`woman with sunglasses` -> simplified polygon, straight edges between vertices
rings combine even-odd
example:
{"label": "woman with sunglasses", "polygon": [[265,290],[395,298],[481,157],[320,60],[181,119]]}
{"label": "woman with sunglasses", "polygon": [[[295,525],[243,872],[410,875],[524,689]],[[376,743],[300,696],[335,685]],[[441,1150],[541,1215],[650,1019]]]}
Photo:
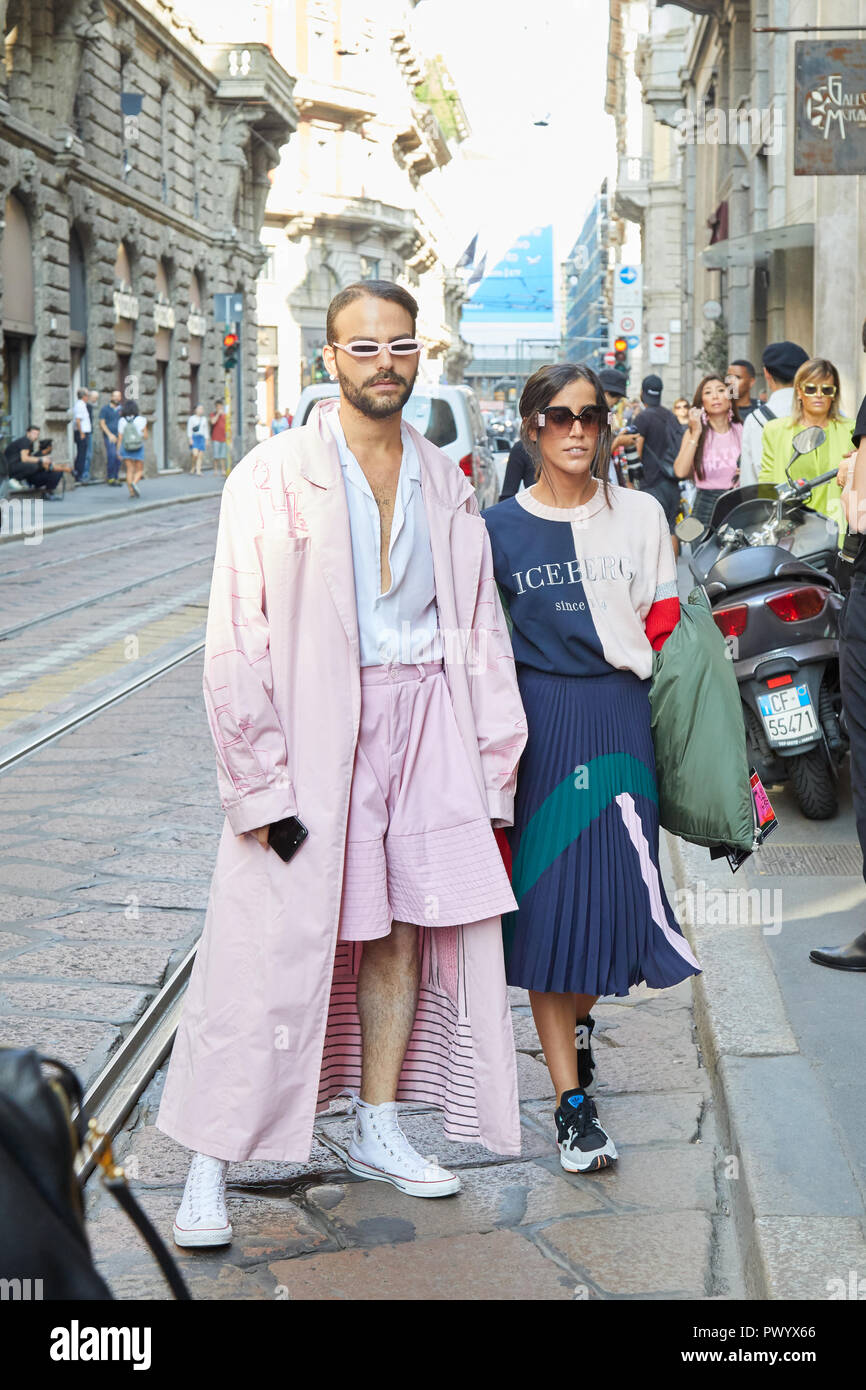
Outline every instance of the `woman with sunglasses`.
{"label": "woman with sunglasses", "polygon": [[743,427],[729,388],[721,376],[709,373],[700,382],[695,392],[692,405],[688,412],[688,423],[674,466],[676,478],[694,482],[696,491],[691,514],[705,526],[709,524],[717,500],[727,491],[738,484]]}
{"label": "woman with sunglasses", "polygon": [[[839,374],[833,362],[822,358],[813,358],[801,364],[794,379],[794,396],[791,417],[769,420],[763,429],[761,466],[758,483],[778,483],[786,481],[786,469],[792,457],[792,438],[799,432],[811,426],[818,426],[824,430],[827,439],[818,449],[797,459],[791,474],[797,479],[808,479],[840,466],[843,457],[851,451],[854,420],[841,414]],[[814,489],[808,502],[809,507],[835,521],[839,529],[839,545],[843,544],[847,526],[841,500],[842,490],[835,480]]]}
{"label": "woman with sunglasses", "polygon": [[653,656],[680,619],[674,556],[664,510],[652,495],[608,483],[611,433],[603,387],[594,372],[582,364],[544,366],[527,381],[520,401],[521,437],[536,463],[536,481],[530,488],[486,511],[497,582],[511,619],[513,649],[529,733],[518,775],[514,825],[508,835],[512,858],[512,886],[519,909],[503,919],[508,983],[529,989],[532,1011],[557,1098],[555,1119],[561,1164],[569,1172],[589,1172],[606,1166],[618,1156],[590,1098],[596,1086],[591,1009],[600,995],[624,996],[642,980],[654,989],[673,985],[700,970],[666,899],[658,864],[659,822],[648,692]]}

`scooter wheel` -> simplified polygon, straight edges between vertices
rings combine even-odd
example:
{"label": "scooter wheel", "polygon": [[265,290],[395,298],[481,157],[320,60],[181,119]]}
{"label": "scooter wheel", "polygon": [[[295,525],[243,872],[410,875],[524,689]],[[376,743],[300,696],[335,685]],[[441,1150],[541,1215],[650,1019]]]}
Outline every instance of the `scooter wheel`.
{"label": "scooter wheel", "polygon": [[838,798],[836,778],[822,747],[815,747],[796,757],[788,759],[791,781],[798,805],[805,816],[812,820],[830,819],[838,812]]}

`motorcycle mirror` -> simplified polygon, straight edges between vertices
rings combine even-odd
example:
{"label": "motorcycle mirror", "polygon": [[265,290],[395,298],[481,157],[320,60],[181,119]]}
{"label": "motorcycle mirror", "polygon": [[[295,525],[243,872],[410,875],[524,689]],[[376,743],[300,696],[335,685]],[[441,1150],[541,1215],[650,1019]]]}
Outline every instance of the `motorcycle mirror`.
{"label": "motorcycle mirror", "polygon": [[813,426],[799,432],[792,438],[792,446],[797,455],[801,455],[814,451],[826,441],[826,433],[821,427]]}
{"label": "motorcycle mirror", "polygon": [[794,483],[790,470],[798,456],[814,451],[824,443],[826,438],[825,432],[821,427],[813,426],[800,431],[793,437],[792,442],[793,453],[790,461],[786,468],[786,472],[789,482]]}
{"label": "motorcycle mirror", "polygon": [[687,516],[675,526],[675,532],[678,538],[685,543],[693,543],[705,534],[707,528],[702,523],[692,516]]}

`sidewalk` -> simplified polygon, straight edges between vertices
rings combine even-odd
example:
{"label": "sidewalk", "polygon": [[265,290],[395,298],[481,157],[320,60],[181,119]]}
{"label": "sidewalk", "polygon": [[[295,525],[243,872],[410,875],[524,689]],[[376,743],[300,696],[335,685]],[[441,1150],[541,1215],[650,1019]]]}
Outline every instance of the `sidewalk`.
{"label": "sidewalk", "polygon": [[[235,1241],[227,1250],[175,1252],[195,1298],[209,1300],[699,1300],[743,1297],[733,1238],[733,1221],[715,1181],[725,1156],[719,1147],[709,1082],[695,1041],[691,985],[659,993],[641,987],[627,998],[599,1003],[594,1041],[600,1068],[599,1110],[619,1148],[620,1160],[610,1169],[584,1176],[564,1174],[555,1144],[551,1087],[524,990],[510,990],[520,1083],[523,1152],[514,1159],[443,1139],[439,1112],[412,1105],[402,1106],[404,1128],[417,1147],[460,1171],[464,1189],[453,1198],[425,1201],[405,1197],[387,1184],[353,1178],[328,1149],[316,1142],[307,1166],[268,1162],[236,1163],[229,1168],[228,1205]],[[161,1070],[141,1100],[134,1128],[117,1150],[144,1208],[167,1239],[183,1187],[190,1155],[154,1127],[163,1080]],[[165,1299],[168,1291],[148,1251],[107,1194],[91,1189],[89,1233],[98,1266],[119,1298]],[[345,1142],[350,1122],[337,1101],[317,1125],[338,1142]]]}
{"label": "sidewalk", "polygon": [[[69,527],[124,517],[179,503],[192,502],[221,492],[224,477],[209,470],[198,476],[187,473],[164,473],[144,478],[138,486],[140,499],[131,498],[125,484],[111,488],[104,482],[91,482],[70,487],[69,482],[61,501],[43,504],[37,499],[24,497],[20,499],[25,506],[41,505],[42,531],[48,533]],[[18,539],[14,534],[0,536],[0,541]],[[9,501],[20,495],[11,493]]]}
{"label": "sidewalk", "polygon": [[[748,1297],[774,1300],[866,1297],[866,1084],[862,1071],[865,976],[816,967],[808,958],[810,947],[843,944],[863,930],[866,908],[847,768],[840,775],[839,815],[822,823],[804,819],[790,790],[769,789],[779,824],[771,838],[734,876],[724,860],[711,861],[708,851],[665,833],[668,891],[682,927],[704,969],[694,985],[698,1037],[709,1071],[726,1157],[719,1174],[720,1193],[733,1211]],[[681,599],[693,588],[684,559],[678,567]]]}

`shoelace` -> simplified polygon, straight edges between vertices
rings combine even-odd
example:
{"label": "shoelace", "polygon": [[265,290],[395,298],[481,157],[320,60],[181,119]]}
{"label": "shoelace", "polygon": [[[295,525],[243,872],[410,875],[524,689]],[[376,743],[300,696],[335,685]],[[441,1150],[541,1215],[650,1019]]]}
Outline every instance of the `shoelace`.
{"label": "shoelace", "polygon": [[367,1111],[367,1120],[377,1140],[392,1157],[409,1165],[410,1172],[406,1176],[417,1176],[423,1179],[432,1180],[444,1171],[438,1167],[438,1159],[436,1155],[421,1156],[414,1148],[400,1126],[396,1111],[383,1115]]}
{"label": "shoelace", "polygon": [[593,1129],[603,1132],[597,1117],[597,1112],[594,1102],[588,1098],[585,1098],[579,1107],[569,1107],[566,1113],[562,1113],[562,1118],[557,1118],[558,1137],[560,1143],[564,1143],[569,1146],[577,1139],[585,1138]]}
{"label": "shoelace", "polygon": [[[213,1185],[214,1171],[209,1165],[218,1161],[197,1153],[193,1158],[186,1191],[191,1219],[194,1223],[203,1215],[210,1215],[211,1211],[203,1212],[202,1205],[206,1198],[213,1198]],[[226,1167],[221,1165],[217,1175],[216,1202],[217,1208],[224,1198],[226,1178]]]}

